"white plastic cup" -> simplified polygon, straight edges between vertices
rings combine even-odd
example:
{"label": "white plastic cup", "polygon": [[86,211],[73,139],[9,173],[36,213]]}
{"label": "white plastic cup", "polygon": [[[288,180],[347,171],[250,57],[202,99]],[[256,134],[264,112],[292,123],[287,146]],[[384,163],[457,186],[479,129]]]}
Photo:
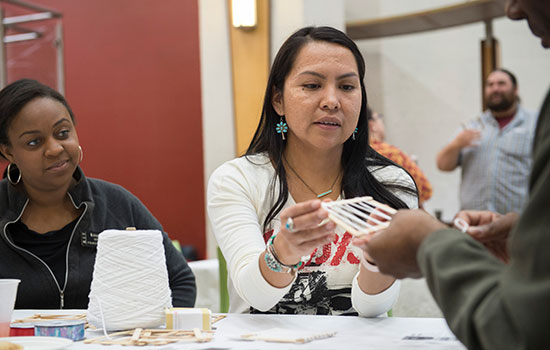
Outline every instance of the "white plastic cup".
{"label": "white plastic cup", "polygon": [[17,292],[18,285],[21,281],[17,279],[0,279],[0,337],[9,337],[11,319],[14,308]]}

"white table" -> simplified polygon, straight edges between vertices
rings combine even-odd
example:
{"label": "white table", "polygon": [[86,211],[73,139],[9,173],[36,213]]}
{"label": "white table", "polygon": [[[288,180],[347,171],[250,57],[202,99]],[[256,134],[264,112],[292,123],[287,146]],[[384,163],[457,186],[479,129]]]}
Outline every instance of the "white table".
{"label": "white table", "polygon": [[[454,338],[443,318],[369,318],[334,316],[288,315],[264,315],[230,314],[225,318],[215,324],[216,329],[213,341],[206,343],[184,343],[161,346],[135,347],[114,345],[110,346],[76,343],[66,349],[72,350],[77,349],[92,350],[96,349],[109,350],[123,349],[127,350],[136,349],[148,350],[155,349],[187,350],[194,349],[210,350],[251,349],[289,349],[314,350],[390,349],[429,349],[462,350],[466,348]],[[305,344],[288,344],[235,340],[240,335],[269,329],[280,328],[294,330],[337,331],[334,337],[310,342]],[[14,319],[38,313],[47,313],[43,311],[29,310],[15,310]],[[93,338],[102,334],[98,331],[86,331],[87,338]],[[407,340],[403,338],[408,336],[430,338],[426,339]],[[49,310],[46,312],[59,314],[60,310]],[[83,313],[83,310],[74,310],[75,313]]]}

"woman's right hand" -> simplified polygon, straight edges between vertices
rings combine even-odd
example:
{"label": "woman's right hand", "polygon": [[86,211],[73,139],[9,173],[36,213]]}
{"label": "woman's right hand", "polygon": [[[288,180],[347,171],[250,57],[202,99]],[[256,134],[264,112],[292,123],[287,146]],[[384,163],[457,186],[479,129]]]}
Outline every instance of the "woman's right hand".
{"label": "woman's right hand", "polygon": [[[302,256],[307,256],[311,254],[315,248],[331,242],[334,238],[336,225],[330,221],[325,221],[328,217],[328,212],[321,207],[321,200],[315,199],[308,201],[299,203],[289,208],[282,210],[280,215],[281,227],[279,232],[273,243],[279,259],[286,265],[293,265],[299,262]],[[285,226],[290,217],[294,225],[290,229]]]}

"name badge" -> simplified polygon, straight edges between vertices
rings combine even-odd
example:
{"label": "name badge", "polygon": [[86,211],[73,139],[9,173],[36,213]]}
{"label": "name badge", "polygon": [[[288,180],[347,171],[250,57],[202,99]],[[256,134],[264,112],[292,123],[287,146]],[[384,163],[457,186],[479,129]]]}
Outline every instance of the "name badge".
{"label": "name badge", "polygon": [[85,247],[97,247],[97,245],[99,233],[83,232],[81,232],[81,245]]}

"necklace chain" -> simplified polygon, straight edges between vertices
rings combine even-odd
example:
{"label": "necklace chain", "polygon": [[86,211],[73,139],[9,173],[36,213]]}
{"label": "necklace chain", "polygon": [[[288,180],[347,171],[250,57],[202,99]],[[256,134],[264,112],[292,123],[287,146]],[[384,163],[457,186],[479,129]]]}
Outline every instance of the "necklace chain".
{"label": "necklace chain", "polygon": [[308,185],[289,163],[285,156],[283,156],[283,158],[285,162],[294,175],[304,184],[306,188],[310,190],[317,198],[321,198],[333,192],[334,185],[335,185],[340,176],[341,172],[342,171],[338,172],[338,173],[331,186],[329,190],[322,193],[318,194]]}

